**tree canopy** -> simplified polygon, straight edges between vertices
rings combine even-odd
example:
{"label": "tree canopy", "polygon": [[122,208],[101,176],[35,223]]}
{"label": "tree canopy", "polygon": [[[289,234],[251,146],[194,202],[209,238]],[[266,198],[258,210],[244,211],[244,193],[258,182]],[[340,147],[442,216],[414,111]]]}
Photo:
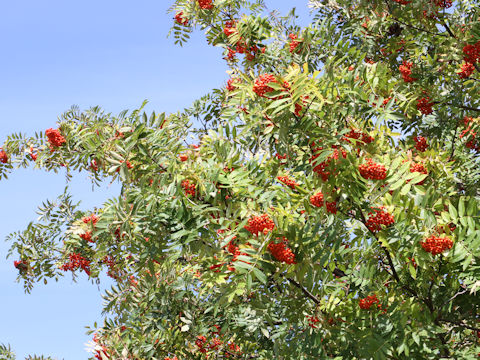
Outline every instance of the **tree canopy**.
{"label": "tree canopy", "polygon": [[122,183],[121,193],[98,209],[82,210],[67,189],[55,200],[41,204],[39,221],[9,236],[14,264],[28,292],[36,282],[60,278],[68,272],[95,280],[103,270],[117,283],[105,295],[105,323],[95,328],[93,357],[100,359],[429,359],[476,359],[480,351],[480,179],[478,131],[480,127],[480,42],[479,1],[470,0],[355,0],[309,0],[313,22],[304,28],[295,24],[295,14],[267,13],[262,0],[177,0],[170,9],[175,20],[170,34],[181,46],[193,31],[204,31],[208,43],[223,49],[231,78],[188,108],[172,114],[143,112],[143,107],[115,115],[96,108],[83,111],[75,108],[63,113],[56,129],[43,130],[30,137],[15,133],[7,138],[0,152],[0,179],[18,167],[34,166],[54,173],[65,169],[69,178],[79,171],[89,173],[94,186],[113,180]]}

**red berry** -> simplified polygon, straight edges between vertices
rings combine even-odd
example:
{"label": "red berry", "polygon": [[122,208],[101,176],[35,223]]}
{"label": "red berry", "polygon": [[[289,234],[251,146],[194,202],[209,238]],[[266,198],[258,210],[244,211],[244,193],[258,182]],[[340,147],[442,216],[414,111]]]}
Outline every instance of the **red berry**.
{"label": "red berry", "polygon": [[433,111],[432,106],[434,105],[433,102],[430,102],[430,97],[426,96],[428,97],[423,97],[417,100],[417,108],[422,114],[427,115],[431,114]]}
{"label": "red berry", "polygon": [[395,221],[392,215],[385,211],[384,212],[383,207],[379,209],[374,209],[374,212],[370,212],[366,224],[367,228],[372,232],[375,233],[382,230],[382,225],[386,227],[393,225]]}
{"label": "red berry", "polygon": [[294,34],[289,34],[289,39],[290,37],[291,41],[289,44],[289,49],[290,53],[296,52],[295,51],[300,44],[300,41],[297,40],[298,36]]}
{"label": "red berry", "polygon": [[415,147],[418,151],[423,152],[425,152],[429,145],[427,144],[427,140],[425,137],[421,136],[415,136],[414,139],[415,143],[416,141]]}
{"label": "red berry", "polygon": [[463,63],[461,67],[460,72],[457,73],[461,79],[467,78],[471,76],[475,70],[475,66],[472,63],[466,62],[464,63]]}
{"label": "red berry", "polygon": [[[424,174],[428,174],[428,172],[425,168],[423,164],[424,163],[412,163],[410,169],[410,173],[417,172]],[[420,182],[416,183],[419,185],[422,185],[425,181],[425,179]]]}
{"label": "red berry", "polygon": [[336,205],[337,205],[335,201],[331,202],[326,202],[326,211],[329,213],[335,214],[337,213],[337,209]]}
{"label": "red berry", "polygon": [[184,20],[183,16],[183,12],[178,12],[180,13],[175,14],[175,19],[178,24],[186,26],[188,25],[189,20],[185,18]]}
{"label": "red berry", "polygon": [[196,184],[192,183],[191,184],[189,180],[183,180],[181,184],[181,185],[184,190],[186,195],[190,195],[194,197],[196,193]]}
{"label": "red berry", "polygon": [[62,136],[59,129],[55,129],[49,128],[51,129],[47,129],[45,133],[47,137],[50,144],[50,148],[53,150],[56,147],[58,147],[62,145],[67,142],[63,136]]}
{"label": "red berry", "polygon": [[402,63],[403,64],[399,66],[399,70],[402,76],[404,81],[408,83],[417,80],[416,78],[413,78],[410,76],[412,72],[411,67],[412,69],[413,64],[412,62],[408,62],[404,60]]}
{"label": "red berry", "polygon": [[464,57],[465,62],[473,64],[480,60],[480,41],[478,41],[474,44],[469,44],[465,45],[463,49]]}
{"label": "red berry", "polygon": [[313,206],[318,207],[322,207],[324,203],[324,196],[322,192],[317,192],[317,193],[311,196],[310,198],[310,202]]}
{"label": "red berry", "polygon": [[432,255],[436,255],[441,253],[452,248],[453,244],[452,240],[446,237],[437,237],[433,235],[429,237],[423,242],[420,243],[422,247],[426,252],[430,252]]}
{"label": "red berry", "polygon": [[254,235],[258,236],[259,233],[263,233],[265,234],[273,230],[275,226],[275,225],[272,219],[266,214],[264,214],[260,216],[253,216],[255,217],[249,219],[248,224],[244,228],[248,231]]}
{"label": "red berry", "polygon": [[199,5],[201,9],[212,9],[213,7],[212,0],[197,0]]}
{"label": "red berry", "polygon": [[225,24],[223,31],[224,33],[227,37],[235,33],[236,31],[235,22],[233,21],[227,21]]}
{"label": "red berry", "polygon": [[295,189],[298,184],[296,181],[287,176],[278,176],[277,179],[282,182],[286,185],[293,189]]}
{"label": "red berry", "polygon": [[386,169],[383,165],[374,163],[372,159],[368,158],[367,159],[367,163],[365,164],[361,164],[359,167],[359,171],[362,177],[366,179],[378,180],[382,180],[386,178],[386,174],[387,170]]}
{"label": "red berry", "polygon": [[8,157],[7,153],[3,150],[0,150],[0,162],[5,163],[9,162],[8,161]]}
{"label": "red berry", "polygon": [[84,257],[78,253],[73,253],[69,254],[69,261],[64,264],[60,267],[61,270],[66,271],[74,271],[80,268],[85,271],[89,276],[90,274],[90,260],[88,260]]}
{"label": "red berry", "polygon": [[370,295],[363,299],[359,299],[359,304],[360,308],[365,310],[369,310],[372,305],[375,304],[380,305],[380,302],[375,293],[374,295]]}
{"label": "red berry", "polygon": [[319,157],[322,149],[323,151],[323,147],[317,147],[315,142],[311,144],[312,150],[313,155],[311,156],[310,161],[313,165],[313,171],[321,177],[323,181],[327,181],[329,177],[335,170],[331,171],[330,170],[331,163],[340,158],[340,154],[345,160],[347,153],[344,149],[340,148],[340,152],[337,147],[332,146],[333,148],[333,153],[327,157],[325,161],[318,163],[314,160]]}
{"label": "red berry", "polygon": [[283,262],[287,264],[295,264],[295,256],[291,249],[286,246],[288,242],[288,241],[284,236],[281,240],[281,242],[277,243],[272,242],[268,245],[268,249],[272,254],[274,258],[281,262]]}
{"label": "red berry", "polygon": [[261,97],[265,97],[265,94],[274,91],[274,89],[267,84],[274,83],[279,83],[273,74],[265,74],[258,77],[255,81],[253,88],[253,90],[257,95]]}

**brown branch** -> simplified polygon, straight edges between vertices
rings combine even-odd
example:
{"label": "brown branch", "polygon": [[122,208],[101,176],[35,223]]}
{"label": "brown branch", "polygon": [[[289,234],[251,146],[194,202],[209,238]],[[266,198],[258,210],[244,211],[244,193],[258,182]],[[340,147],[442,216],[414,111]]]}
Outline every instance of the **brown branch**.
{"label": "brown branch", "polygon": [[462,287],[463,291],[459,291],[456,293],[449,299],[442,305],[444,305],[448,304],[450,302],[456,298],[456,297],[465,293],[468,291],[468,288],[463,289]]}
{"label": "brown branch", "polygon": [[456,36],[455,36],[446,22],[447,21],[443,21],[442,24],[443,25],[450,36],[456,39]]}
{"label": "brown branch", "polygon": [[468,329],[476,331],[480,331],[480,328],[468,325],[460,321],[438,318],[437,321],[441,322],[455,325]]}
{"label": "brown branch", "polygon": [[480,108],[474,108],[469,106],[463,105],[457,105],[449,103],[446,103],[446,105],[447,105],[455,107],[473,111],[480,112]]}
{"label": "brown branch", "polygon": [[394,15],[389,3],[388,0],[385,0],[385,2],[391,15],[394,20],[403,25],[410,28],[420,31],[428,33],[434,35],[445,37],[449,36],[448,35],[440,33],[433,32],[425,29],[424,28],[420,28],[405,22],[401,20]]}
{"label": "brown branch", "polygon": [[321,303],[320,300],[309,291],[300,284],[300,283],[293,279],[285,277],[282,273],[281,276],[285,278],[287,280],[293,285],[301,290],[304,294],[306,296],[315,302],[317,305]]}

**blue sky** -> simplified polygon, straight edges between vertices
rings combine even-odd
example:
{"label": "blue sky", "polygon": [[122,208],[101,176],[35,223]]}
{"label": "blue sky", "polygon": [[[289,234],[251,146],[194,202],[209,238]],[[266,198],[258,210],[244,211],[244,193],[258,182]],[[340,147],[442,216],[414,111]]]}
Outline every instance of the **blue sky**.
{"label": "blue sky", "polygon": [[[173,20],[166,12],[173,1],[168,0],[146,1],[104,0],[100,1],[86,0],[79,1],[51,0],[43,1],[20,0],[2,3],[0,14],[1,77],[0,98],[0,145],[8,134],[19,132],[30,134],[55,126],[57,117],[74,104],[84,108],[99,105],[107,111],[117,113],[125,109],[135,109],[146,99],[150,102],[146,111],[174,112],[187,106],[213,88],[222,86],[227,79],[225,62],[221,57],[221,50],[208,46],[201,33],[197,32],[183,48],[173,44],[173,39],[166,37]],[[89,282],[84,273],[80,273],[80,281],[74,285],[68,275],[58,283],[38,284],[29,295],[24,294],[23,285],[14,282],[18,272],[12,265],[14,258],[4,259],[10,244],[0,241],[0,343],[10,343],[20,360],[28,354],[45,354],[59,359],[74,360],[88,358],[84,344],[92,338],[85,335],[85,326],[101,321],[102,301],[98,286]],[[13,172],[8,181],[0,181],[0,240],[13,231],[23,229],[28,223],[36,218],[35,209],[44,200],[53,199],[62,192],[65,184],[63,176],[30,169]],[[104,200],[117,194],[120,188],[115,184],[93,192],[85,173],[75,177],[70,187],[72,192],[85,210],[101,205]],[[269,9],[277,9],[284,13],[293,6],[298,6],[303,20],[307,18],[307,0],[266,0]],[[110,286],[107,277],[100,287]]]}

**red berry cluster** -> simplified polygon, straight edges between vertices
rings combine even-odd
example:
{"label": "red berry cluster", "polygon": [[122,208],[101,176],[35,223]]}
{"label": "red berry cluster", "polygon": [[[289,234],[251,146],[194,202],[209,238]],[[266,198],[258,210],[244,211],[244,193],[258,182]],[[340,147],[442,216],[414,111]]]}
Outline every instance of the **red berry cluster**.
{"label": "red berry cluster", "polygon": [[324,196],[322,192],[317,192],[317,193],[311,196],[310,198],[310,202],[313,206],[318,207],[322,207],[324,204]]}
{"label": "red berry cluster", "polygon": [[317,325],[320,321],[317,316],[307,316],[308,324],[311,328],[316,329],[317,327]]}
{"label": "red berry cluster", "polygon": [[199,5],[201,9],[208,9],[208,10],[213,8],[212,0],[197,0]]}
{"label": "red berry cluster", "polygon": [[424,163],[412,163],[410,169],[410,173],[417,172],[424,174],[428,174],[428,172],[425,168],[423,164]]}
{"label": "red berry cluster", "polygon": [[463,121],[464,126],[470,126],[470,125],[473,121],[473,117],[464,116]]}
{"label": "red berry cluster", "polygon": [[134,275],[131,275],[129,278],[129,282],[132,286],[136,287],[138,286],[138,282]]}
{"label": "red berry cluster", "polygon": [[287,264],[295,264],[295,255],[290,248],[287,247],[288,241],[284,236],[281,240],[281,242],[277,243],[271,242],[267,247],[269,251],[270,251],[275,259],[281,262],[283,262]]}
{"label": "red berry cluster", "polygon": [[175,20],[178,24],[182,25],[187,26],[189,22],[189,20],[185,18],[184,20],[183,16],[183,12],[180,12],[175,14]]}
{"label": "red berry cluster", "polygon": [[465,45],[463,49],[464,57],[464,61],[473,65],[474,64],[479,61],[480,61],[480,41],[478,41],[474,44],[469,44]]}
{"label": "red berry cluster", "polygon": [[378,209],[374,209],[374,212],[370,212],[368,215],[369,217],[366,222],[366,226],[371,232],[375,233],[382,230],[382,225],[386,227],[390,226],[394,224],[394,220],[393,216],[382,208]]}
{"label": "red berry cluster", "polygon": [[197,338],[195,341],[195,343],[201,353],[206,353],[207,351],[204,346],[205,346],[207,340],[205,336],[201,335],[202,336],[197,336]]}
{"label": "red berry cluster", "polygon": [[60,133],[59,129],[55,129],[51,128],[47,129],[45,133],[47,137],[50,144],[50,148],[53,150],[56,147],[58,147],[62,145],[66,142],[65,138]]}
{"label": "red berry cluster", "polygon": [[3,150],[0,150],[0,162],[4,163],[4,164],[8,162],[8,157],[7,153]]}
{"label": "red berry cluster", "polygon": [[88,242],[94,243],[94,241],[92,239],[92,232],[90,231],[88,231],[84,233],[79,235],[82,239]]}
{"label": "red berry cluster", "polygon": [[266,234],[274,229],[275,225],[273,221],[268,215],[269,214],[264,214],[260,216],[255,216],[252,218],[248,219],[248,224],[244,228],[248,231],[254,235],[258,236],[259,232],[260,233]]}
{"label": "red berry cluster", "polygon": [[195,196],[196,192],[196,184],[192,183],[191,184],[189,180],[183,180],[181,184],[181,185],[184,190],[186,195],[190,195],[193,197]]}
{"label": "red berry cluster", "polygon": [[333,160],[337,160],[340,158],[340,154],[345,159],[347,155],[346,151],[341,147],[340,152],[336,146],[332,146],[333,150],[334,149],[332,154],[328,156],[326,160],[318,164],[315,164],[314,160],[320,156],[320,152],[324,147],[316,147],[314,142],[312,145],[312,152],[313,154],[310,159],[310,163],[314,163],[313,171],[321,177],[323,181],[327,181],[329,177],[335,170],[334,168],[332,172],[328,170],[330,165]]}
{"label": "red berry cluster", "polygon": [[361,309],[365,310],[369,310],[373,304],[377,304],[378,307],[381,307],[380,302],[375,293],[374,295],[370,295],[363,299],[359,299],[359,305]]}
{"label": "red berry cluster", "polygon": [[425,137],[421,136],[415,136],[414,138],[415,144],[416,142],[415,147],[416,149],[421,152],[425,152],[428,147],[427,140]]}
{"label": "red berry cluster", "polygon": [[[132,169],[134,167],[130,162],[129,160],[125,161],[121,161],[121,163],[126,163],[126,165],[128,169]],[[118,173],[120,172],[121,164],[116,170],[117,174]]]}
{"label": "red berry cluster", "polygon": [[411,257],[408,257],[408,261],[409,259],[410,261],[415,269],[416,269],[418,265],[417,264],[414,258],[413,257],[409,258]]}
{"label": "red berry cluster", "polygon": [[227,251],[234,256],[234,258],[238,256],[240,253],[239,248],[232,239],[227,245],[226,248]]}
{"label": "red berry cluster", "polygon": [[224,33],[227,37],[230,36],[236,32],[236,28],[235,23],[234,21],[226,21],[223,31]]}
{"label": "red berry cluster", "polygon": [[233,84],[240,82],[240,79],[236,78],[232,78],[227,81],[227,85],[226,87],[227,91],[231,92],[231,91],[235,90],[236,86]]}
{"label": "red berry cluster", "polygon": [[96,160],[92,160],[91,165],[90,163],[90,168],[91,168],[93,172],[97,172],[98,170],[98,165]]}
{"label": "red berry cluster", "polygon": [[90,223],[94,226],[95,226],[99,219],[95,214],[90,215],[92,216],[82,218],[82,221],[86,224]]}
{"label": "red berry cluster", "polygon": [[[232,341],[233,342],[229,342],[228,345],[229,351],[234,352],[240,354],[241,354],[241,350],[239,346],[237,345]],[[226,355],[227,359],[228,357],[229,359],[230,355],[228,352]]]}
{"label": "red berry cluster", "polygon": [[[233,255],[232,261],[227,267],[227,269],[231,271],[235,271],[235,268],[231,265],[234,265],[232,263],[238,260],[238,256],[243,255],[248,255],[247,253],[241,252],[239,247],[235,244],[234,239],[235,241],[236,235],[228,244],[226,247],[227,252],[228,252],[232,255]],[[250,264],[251,263],[241,260],[242,262]]]}
{"label": "red berry cluster", "polygon": [[286,185],[293,189],[295,189],[298,184],[295,180],[287,176],[278,176],[277,179]]}
{"label": "red berry cluster", "polygon": [[177,360],[179,359],[175,356],[171,358],[169,357],[165,357],[164,360]]}
{"label": "red berry cluster", "polygon": [[277,154],[275,156],[278,160],[282,160],[287,159],[287,155],[285,152],[283,155]]}
{"label": "red berry cluster", "polygon": [[460,78],[463,79],[470,77],[473,73],[475,71],[475,67],[472,63],[468,62],[464,62],[461,67],[460,71],[457,73]]}
{"label": "red berry cluster", "polygon": [[[377,106],[377,102],[376,101],[380,98],[377,96],[376,95],[374,101],[373,101],[370,103],[370,100],[367,100],[367,103],[372,104],[371,105],[372,107],[376,107]],[[389,98],[385,98],[382,102],[381,107],[385,107],[392,98],[393,97],[387,97]],[[365,82],[362,82],[362,86],[363,84]]]}
{"label": "red berry cluster", "polygon": [[379,300],[376,295],[375,293],[374,295],[370,295],[363,299],[359,299],[359,307],[364,310],[369,310],[375,303],[377,309],[381,309],[383,313],[386,313],[387,309],[386,308],[382,309],[382,305],[381,305]]}
{"label": "red berry cluster", "polygon": [[[236,53],[241,54],[246,54],[246,58],[249,62],[254,60],[256,55],[259,50],[257,46],[255,44],[248,47],[244,39],[240,38],[235,47],[235,49],[229,48],[228,49],[228,53],[226,59],[227,60],[231,61],[235,60]],[[262,52],[263,54],[263,50],[262,48]]]}
{"label": "red berry cluster", "polygon": [[[297,117],[301,117],[301,113],[309,98],[309,96],[303,96],[301,100],[302,102],[302,104],[298,103],[295,103],[294,113]],[[288,86],[283,85],[286,87],[286,89],[290,89],[289,86],[289,84],[287,82]]]}
{"label": "red berry cluster", "polygon": [[88,260],[84,257],[81,255],[77,253],[73,253],[69,254],[69,261],[61,266],[60,269],[64,271],[74,271],[80,268],[85,271],[89,276],[90,274],[90,260]]}
{"label": "red berry cluster", "polygon": [[107,275],[112,278],[115,279],[119,279],[119,277],[117,269],[115,267],[115,262],[114,258],[110,255],[106,256],[102,259],[102,261],[105,265],[106,264],[109,269],[107,272]]}
{"label": "red berry cluster", "polygon": [[265,94],[273,91],[275,90],[271,87],[267,85],[270,83],[279,83],[273,74],[264,74],[262,75],[261,75],[256,79],[254,83],[253,90],[257,95],[261,97],[265,97]]}
{"label": "red berry cluster", "polygon": [[361,140],[363,142],[368,144],[374,141],[374,138],[367,133],[365,133],[359,130],[351,129],[350,132],[341,139],[350,143],[351,142],[349,139]]}
{"label": "red berry cluster", "polygon": [[402,5],[406,5],[410,3],[411,3],[411,1],[405,0],[393,0],[396,2]]}
{"label": "red berry cluster", "polygon": [[326,211],[329,213],[336,214],[337,212],[337,205],[335,201],[331,202],[326,202]]}
{"label": "red berry cluster", "polygon": [[188,155],[186,154],[180,154],[179,156],[179,160],[183,162],[187,161],[188,159]]}
{"label": "red berry cluster", "polygon": [[298,36],[295,34],[292,33],[287,36],[291,39],[291,42],[289,44],[289,49],[290,53],[296,52],[295,51],[300,44],[300,41],[297,40]]}
{"label": "red berry cluster", "polygon": [[437,6],[443,8],[449,8],[451,7],[453,3],[452,0],[433,0],[432,2]]}
{"label": "red berry cluster", "polygon": [[98,337],[97,339],[97,334],[95,333],[93,337],[93,341],[97,344],[95,347],[95,359],[100,360],[104,360],[105,358],[109,359],[110,357],[108,353],[109,350],[104,346],[100,344]]}
{"label": "red berry cluster", "polygon": [[399,66],[399,70],[403,78],[403,80],[407,83],[417,80],[416,78],[413,78],[410,76],[412,72],[411,67],[412,69],[413,64],[412,62],[408,62],[404,60],[402,63],[403,64]]}
{"label": "red berry cluster", "polygon": [[433,235],[429,237],[423,242],[420,243],[422,247],[426,252],[430,252],[432,255],[436,255],[441,253],[452,248],[453,244],[452,240],[446,237],[437,237]]}
{"label": "red berry cluster", "polygon": [[[218,352],[221,348],[223,346],[225,353],[225,358],[229,358],[231,356],[235,357],[242,354],[240,347],[232,341],[228,342],[224,342],[221,338],[220,330],[220,326],[214,324],[215,330],[210,331],[212,336],[211,341],[207,341],[207,337],[202,335],[196,337],[195,343],[200,353],[206,354],[208,350],[209,351],[214,351]],[[178,360],[176,357],[171,360]]]}
{"label": "red berry cluster", "polygon": [[430,97],[426,96],[428,97],[423,97],[417,100],[417,108],[422,114],[427,115],[431,114],[433,111],[432,106],[435,104],[432,102],[430,102]]}
{"label": "red berry cluster", "polygon": [[226,263],[220,263],[212,265],[208,268],[211,270],[215,270],[213,271],[217,273],[220,272],[219,268],[221,267]]}
{"label": "red berry cluster", "polygon": [[119,241],[126,236],[126,233],[121,233],[121,229],[120,226],[118,226],[115,231],[114,234],[117,241]]}
{"label": "red berry cluster", "polygon": [[[412,173],[416,172],[424,174],[428,174],[428,170],[425,168],[423,163],[412,163],[410,167],[410,172]],[[425,184],[424,183],[426,179],[425,179],[420,182],[416,183],[419,185]]]}
{"label": "red berry cluster", "polygon": [[378,164],[374,162],[371,158],[367,158],[367,163],[359,165],[359,171],[362,177],[366,179],[377,180],[382,180],[386,178],[386,175],[387,171],[384,165]]}
{"label": "red berry cluster", "polygon": [[29,153],[32,160],[35,161],[37,160],[37,156],[38,156],[35,152],[34,154],[34,149],[31,145]]}
{"label": "red berry cluster", "polygon": [[22,270],[27,268],[29,264],[28,263],[26,260],[21,260],[17,261],[14,261],[14,267],[18,269],[18,270]]}
{"label": "red berry cluster", "polygon": [[465,137],[467,141],[466,140],[465,146],[470,149],[478,151],[480,151],[480,144],[477,142],[476,137],[477,132],[473,131],[469,125],[468,128],[462,131],[460,138],[461,139]]}

